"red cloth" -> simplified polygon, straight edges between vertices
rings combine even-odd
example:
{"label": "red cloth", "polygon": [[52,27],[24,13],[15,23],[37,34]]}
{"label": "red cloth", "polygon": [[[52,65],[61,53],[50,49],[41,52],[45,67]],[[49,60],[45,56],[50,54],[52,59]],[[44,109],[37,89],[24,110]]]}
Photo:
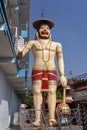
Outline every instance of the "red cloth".
{"label": "red cloth", "polygon": [[49,89],[49,86],[48,81],[55,80],[53,81],[57,81],[57,74],[56,70],[49,70],[51,71],[47,70],[33,70],[32,73],[32,81],[39,80],[43,81],[42,82],[42,89]]}
{"label": "red cloth", "polygon": [[42,87],[40,88],[45,89],[49,89],[48,81],[47,70],[43,70],[43,74],[42,81]]}

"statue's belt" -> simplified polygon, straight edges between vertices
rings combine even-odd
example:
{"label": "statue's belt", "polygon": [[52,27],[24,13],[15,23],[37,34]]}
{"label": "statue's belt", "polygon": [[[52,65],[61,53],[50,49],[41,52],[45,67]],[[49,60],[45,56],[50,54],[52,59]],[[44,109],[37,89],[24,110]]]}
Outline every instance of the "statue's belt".
{"label": "statue's belt", "polygon": [[35,80],[36,81],[41,80],[42,82],[42,89],[49,89],[49,83],[47,82],[52,81],[56,81],[57,83],[57,74],[56,70],[32,70],[32,78],[33,84]]}

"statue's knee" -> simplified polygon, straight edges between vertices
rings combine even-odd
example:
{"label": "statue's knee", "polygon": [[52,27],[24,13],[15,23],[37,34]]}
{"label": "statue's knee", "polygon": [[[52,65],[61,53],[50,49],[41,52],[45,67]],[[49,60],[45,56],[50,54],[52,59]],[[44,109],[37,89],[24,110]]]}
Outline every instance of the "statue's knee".
{"label": "statue's knee", "polygon": [[50,94],[55,94],[56,92],[57,91],[53,88],[50,89]]}
{"label": "statue's knee", "polygon": [[34,89],[34,94],[39,94],[37,95],[41,94],[41,90],[39,89]]}

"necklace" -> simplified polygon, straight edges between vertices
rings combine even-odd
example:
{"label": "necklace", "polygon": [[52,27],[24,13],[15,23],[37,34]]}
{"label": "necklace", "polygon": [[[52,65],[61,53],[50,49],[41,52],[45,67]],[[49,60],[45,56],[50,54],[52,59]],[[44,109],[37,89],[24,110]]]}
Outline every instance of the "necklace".
{"label": "necklace", "polygon": [[[42,47],[42,59],[46,66],[46,64],[49,60],[50,59],[50,47],[51,47],[51,40],[48,41],[46,45],[45,44],[41,39],[38,39],[39,43],[41,44]],[[44,57],[44,51],[45,51],[45,49],[47,49],[47,46],[49,45],[49,49],[48,50],[49,50],[49,55],[48,55],[48,59],[46,61]],[[49,44],[50,44],[50,45]],[[44,46],[43,46],[44,45]]]}

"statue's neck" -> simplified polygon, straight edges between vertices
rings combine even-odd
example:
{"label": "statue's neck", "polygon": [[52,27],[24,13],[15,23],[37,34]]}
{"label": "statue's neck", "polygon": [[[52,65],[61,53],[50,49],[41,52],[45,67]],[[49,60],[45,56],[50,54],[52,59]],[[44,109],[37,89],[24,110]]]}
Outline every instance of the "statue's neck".
{"label": "statue's neck", "polygon": [[49,39],[49,37],[42,36],[44,37],[40,36],[39,37],[40,39],[45,40]]}

